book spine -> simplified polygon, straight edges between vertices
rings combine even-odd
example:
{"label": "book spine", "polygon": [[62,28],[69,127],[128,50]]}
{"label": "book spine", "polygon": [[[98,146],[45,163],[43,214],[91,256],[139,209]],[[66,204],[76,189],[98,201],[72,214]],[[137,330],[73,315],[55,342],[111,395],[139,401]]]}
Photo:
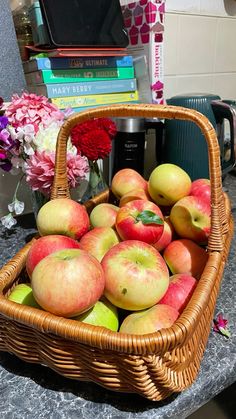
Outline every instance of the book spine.
{"label": "book spine", "polygon": [[[136,90],[137,86],[136,79],[119,79],[117,80],[111,80],[86,82],[74,83],[48,84],[40,86],[35,85],[31,86],[31,90],[35,90],[35,93],[39,94],[43,94],[49,98],[59,97],[63,97],[81,95],[81,96],[91,94],[119,93],[120,92],[131,92]],[[39,87],[39,89],[36,88]]]}
{"label": "book spine", "polygon": [[25,74],[26,81],[28,84],[47,83],[63,83],[78,82],[83,81],[86,79],[100,80],[127,79],[134,78],[134,67],[125,67],[123,68],[116,68],[106,69],[108,68],[100,69],[94,69],[88,70],[83,69],[79,70],[75,69],[69,70],[43,70],[37,71],[30,73]]}
{"label": "book spine", "polygon": [[101,68],[131,67],[133,64],[133,58],[129,55],[130,56],[118,57],[74,57],[68,58],[64,57],[58,58],[46,58],[48,57],[37,58],[23,63],[24,72],[27,73],[33,71],[39,70],[62,69],[75,69],[73,68],[82,69]]}
{"label": "book spine", "polygon": [[119,93],[113,93],[101,95],[92,95],[80,96],[70,97],[56,98],[52,98],[51,101],[53,103],[60,109],[64,109],[69,107],[73,108],[82,107],[87,107],[99,105],[103,105],[115,103],[132,102],[138,100],[138,91],[133,92]]}

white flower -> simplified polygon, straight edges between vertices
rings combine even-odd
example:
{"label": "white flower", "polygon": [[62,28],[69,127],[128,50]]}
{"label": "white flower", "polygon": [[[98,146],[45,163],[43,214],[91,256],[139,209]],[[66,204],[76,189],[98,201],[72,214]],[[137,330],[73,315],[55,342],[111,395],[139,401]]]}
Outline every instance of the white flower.
{"label": "white flower", "polygon": [[[60,129],[60,125],[56,122],[52,122],[47,128],[40,126],[38,132],[35,137],[34,141],[37,151],[42,152],[44,151],[55,152],[56,148],[57,137]],[[77,151],[75,146],[73,146],[70,139],[68,139],[67,147],[67,151],[75,155],[77,154]]]}
{"label": "white flower", "polygon": [[13,217],[11,213],[9,213],[9,214],[1,218],[0,220],[3,226],[7,228],[8,229],[9,229],[17,223],[16,219]]}
{"label": "white flower", "polygon": [[15,212],[16,216],[17,215],[21,214],[24,210],[24,202],[20,201],[16,198],[12,203],[8,205],[8,211],[9,209],[10,213]]}
{"label": "white flower", "polygon": [[30,156],[34,154],[35,151],[34,150],[29,143],[26,142],[23,147],[23,149],[26,155]]}
{"label": "white flower", "polygon": [[10,132],[11,137],[14,141],[18,138],[17,133],[15,129],[15,128],[10,125],[8,127],[9,134]]}

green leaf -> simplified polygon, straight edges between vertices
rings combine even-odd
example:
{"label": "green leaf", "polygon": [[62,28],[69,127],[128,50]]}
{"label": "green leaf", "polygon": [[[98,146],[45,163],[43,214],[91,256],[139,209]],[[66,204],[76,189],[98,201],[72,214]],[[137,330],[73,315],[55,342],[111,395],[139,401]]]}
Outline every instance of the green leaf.
{"label": "green leaf", "polygon": [[153,212],[149,210],[145,210],[141,212],[140,212],[136,218],[137,223],[139,221],[146,225],[151,224],[163,225],[164,223],[163,219],[159,216]]}

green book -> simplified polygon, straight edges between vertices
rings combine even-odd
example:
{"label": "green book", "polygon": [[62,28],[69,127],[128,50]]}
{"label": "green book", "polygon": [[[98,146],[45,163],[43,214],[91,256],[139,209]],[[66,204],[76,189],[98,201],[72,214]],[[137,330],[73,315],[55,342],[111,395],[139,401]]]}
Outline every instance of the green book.
{"label": "green book", "polygon": [[80,69],[56,70],[40,70],[25,74],[27,84],[55,83],[75,82],[84,81],[86,79],[99,81],[100,80],[106,80],[125,79],[134,78],[134,67],[121,67],[119,68]]}

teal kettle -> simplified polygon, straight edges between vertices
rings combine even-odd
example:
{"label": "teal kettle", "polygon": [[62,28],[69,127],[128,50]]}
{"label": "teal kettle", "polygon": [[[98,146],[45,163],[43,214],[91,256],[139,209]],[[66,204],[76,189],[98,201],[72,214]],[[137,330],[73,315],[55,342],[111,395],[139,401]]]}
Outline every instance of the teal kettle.
{"label": "teal kettle", "polygon": [[[192,122],[188,121],[174,120],[165,120],[164,136],[162,150],[162,161],[175,164],[180,166],[188,173],[192,180],[200,178],[209,178],[208,154],[206,140],[199,127]],[[219,143],[221,159],[222,174],[225,175],[228,171],[232,170],[235,164],[235,153],[234,149],[236,128],[236,109],[233,101],[222,101],[218,95],[208,94],[202,94],[188,94],[175,96],[167,100],[168,105],[180,106],[194,109],[205,115],[212,124],[215,129]],[[230,129],[230,136],[226,142],[225,131],[225,120],[228,120]]]}

